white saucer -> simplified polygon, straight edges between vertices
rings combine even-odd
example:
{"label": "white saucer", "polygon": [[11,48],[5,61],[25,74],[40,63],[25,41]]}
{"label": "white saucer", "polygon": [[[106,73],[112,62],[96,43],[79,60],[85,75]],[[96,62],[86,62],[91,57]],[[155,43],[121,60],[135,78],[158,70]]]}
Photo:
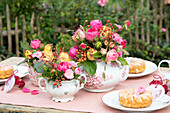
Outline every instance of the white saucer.
{"label": "white saucer", "polygon": [[[22,66],[12,65],[14,68],[15,71],[17,68],[18,72],[19,73],[14,74],[20,77],[21,78],[27,75],[28,73],[28,67]],[[0,79],[0,84],[5,83],[8,79],[9,78],[5,79]]]}
{"label": "white saucer", "polygon": [[136,112],[147,112],[161,109],[166,107],[170,105],[170,97],[168,95],[164,95],[162,98],[155,100],[154,99],[152,103],[149,107],[143,108],[132,108],[124,107],[120,105],[119,100],[118,94],[120,90],[116,90],[118,91],[115,91],[105,94],[102,98],[103,103],[110,107],[121,110],[125,111]]}
{"label": "white saucer", "polygon": [[[157,65],[154,63],[150,61],[144,60],[145,61],[145,65],[146,69],[142,72],[137,74],[129,74],[128,77],[131,78],[138,77],[145,76],[152,73],[157,70]],[[131,60],[135,59],[132,57],[127,57],[126,59],[128,63],[129,64]]]}

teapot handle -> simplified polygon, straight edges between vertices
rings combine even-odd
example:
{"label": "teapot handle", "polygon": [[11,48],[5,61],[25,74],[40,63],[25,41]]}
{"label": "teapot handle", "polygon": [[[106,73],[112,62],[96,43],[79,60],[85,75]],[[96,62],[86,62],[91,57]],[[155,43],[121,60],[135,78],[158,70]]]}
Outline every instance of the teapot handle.
{"label": "teapot handle", "polygon": [[79,89],[85,88],[84,87],[85,83],[86,85],[87,79],[86,74],[80,74],[82,75],[78,78],[81,79],[81,77],[84,77],[85,81],[84,79],[84,83],[81,84]]}
{"label": "teapot handle", "polygon": [[167,60],[163,60],[158,64],[158,68],[159,72],[165,76],[165,73],[162,72],[160,68],[160,67],[163,62],[167,62],[169,65],[170,67],[170,62]]}
{"label": "teapot handle", "polygon": [[42,90],[43,92],[47,92],[47,90],[43,87],[41,85],[41,80],[45,80],[45,84],[47,85],[47,80],[44,78],[39,78],[38,85]]}

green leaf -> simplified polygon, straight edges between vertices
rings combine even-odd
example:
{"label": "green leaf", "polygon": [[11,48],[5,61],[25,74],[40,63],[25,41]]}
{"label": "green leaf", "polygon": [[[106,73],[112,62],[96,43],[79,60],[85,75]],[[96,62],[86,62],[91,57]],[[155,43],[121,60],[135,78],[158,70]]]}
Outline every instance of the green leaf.
{"label": "green leaf", "polygon": [[94,55],[93,53],[93,57],[97,57],[97,58],[102,56],[102,55],[98,50]]}
{"label": "green leaf", "polygon": [[105,72],[103,72],[102,76],[105,80],[106,77]]}
{"label": "green leaf", "polygon": [[84,63],[80,62],[77,64],[78,66],[83,65],[83,64]]}
{"label": "green leaf", "polygon": [[26,43],[20,42],[22,48],[28,50],[32,50],[32,49],[27,41]]}
{"label": "green leaf", "polygon": [[36,78],[42,77],[42,75],[37,75]]}
{"label": "green leaf", "polygon": [[28,59],[23,59],[25,60],[21,62],[16,66],[20,66],[19,65],[26,62],[27,60]]}
{"label": "green leaf", "polygon": [[43,73],[44,72],[43,65],[45,62],[43,61],[36,61],[36,63],[34,63],[34,67],[37,72],[39,73]]}
{"label": "green leaf", "polygon": [[105,62],[106,56],[107,55],[103,56],[102,56],[101,60]]}
{"label": "green leaf", "polygon": [[125,61],[127,60],[121,57],[118,57],[118,61],[120,61],[122,66],[127,65],[128,65],[127,61]]}
{"label": "green leaf", "polygon": [[92,77],[93,77],[96,72],[97,66],[96,62],[92,61],[85,61],[84,63],[84,67],[88,74]]}

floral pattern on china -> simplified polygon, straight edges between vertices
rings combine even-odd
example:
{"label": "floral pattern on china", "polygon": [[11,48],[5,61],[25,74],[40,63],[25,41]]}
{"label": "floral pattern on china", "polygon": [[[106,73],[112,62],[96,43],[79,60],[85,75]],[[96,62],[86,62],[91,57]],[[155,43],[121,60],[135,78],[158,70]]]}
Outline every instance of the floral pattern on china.
{"label": "floral pattern on china", "polygon": [[[77,64],[82,66],[80,67],[87,76],[87,81],[85,85],[85,89],[89,91],[96,92],[101,92],[110,90],[119,82],[127,79],[128,71],[129,69],[128,64],[124,58],[123,59],[123,54],[128,55],[128,51],[125,51],[126,45],[126,40],[122,38],[121,34],[117,33],[120,32],[124,29],[129,29],[128,26],[130,26],[131,22],[130,21],[126,21],[124,26],[119,25],[110,23],[110,20],[107,20],[107,24],[105,25],[102,24],[102,21],[98,20],[92,20],[88,26],[88,20],[85,21],[86,25],[84,27],[80,25],[80,27],[74,34],[71,38],[75,42],[75,46],[70,48],[69,55],[71,59],[76,61],[80,63]],[[111,65],[116,65],[119,67],[115,67]]]}

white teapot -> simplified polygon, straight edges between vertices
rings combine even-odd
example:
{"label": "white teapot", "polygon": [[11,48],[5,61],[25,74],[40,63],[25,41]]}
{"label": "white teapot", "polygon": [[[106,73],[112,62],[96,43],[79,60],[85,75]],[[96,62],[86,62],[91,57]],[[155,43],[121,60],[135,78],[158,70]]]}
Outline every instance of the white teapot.
{"label": "white teapot", "polygon": [[167,62],[169,66],[170,69],[170,60],[162,60],[158,65],[158,69],[160,73],[164,75],[164,78],[162,79],[167,79],[168,81],[167,86],[168,84],[168,90],[170,90],[170,71],[167,73],[163,73],[160,68],[161,64],[165,62]]}

